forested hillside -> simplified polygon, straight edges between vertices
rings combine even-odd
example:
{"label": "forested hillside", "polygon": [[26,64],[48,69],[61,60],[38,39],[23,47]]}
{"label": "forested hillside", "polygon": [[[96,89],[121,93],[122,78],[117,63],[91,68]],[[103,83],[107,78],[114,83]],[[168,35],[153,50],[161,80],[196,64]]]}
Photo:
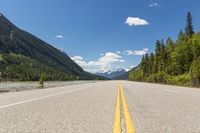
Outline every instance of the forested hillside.
{"label": "forested hillside", "polygon": [[0,81],[25,81],[38,80],[41,74],[44,73],[47,80],[57,80],[92,79],[102,79],[102,78],[89,73],[84,71],[80,66],[70,59],[68,55],[62,52],[38,38],[31,34],[18,28],[5,17],[1,13],[0,18]]}
{"label": "forested hillside", "polygon": [[156,44],[155,53],[148,54],[144,55],[142,59],[138,70],[134,70],[130,72],[129,77],[130,80],[139,81],[170,84],[178,85],[191,86],[200,87],[200,33],[195,33],[193,29],[192,18],[192,16],[190,12],[188,12],[186,22],[185,33],[181,30],[176,41],[174,41],[170,38],[169,37],[165,43],[163,40],[160,40],[156,41]]}
{"label": "forested hillside", "polygon": [[34,81],[39,79],[41,74],[44,73],[45,73],[46,76],[46,80],[78,80],[79,77],[78,76],[74,76],[70,74],[64,72],[60,72],[60,71],[47,66],[47,65],[40,63],[36,60],[32,59],[32,58],[21,55],[13,54],[14,53],[8,54],[2,53],[4,54],[0,54],[0,60],[1,68],[0,66],[1,77],[2,79],[0,80],[11,81]]}

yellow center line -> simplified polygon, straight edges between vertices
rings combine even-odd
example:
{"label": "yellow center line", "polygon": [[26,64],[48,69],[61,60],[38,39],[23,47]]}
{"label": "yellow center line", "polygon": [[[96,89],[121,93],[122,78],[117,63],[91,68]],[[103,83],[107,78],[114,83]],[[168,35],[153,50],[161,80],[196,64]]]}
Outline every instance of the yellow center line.
{"label": "yellow center line", "polygon": [[135,133],[135,128],[134,130],[133,122],[132,122],[130,113],[128,109],[128,106],[126,102],[123,90],[121,85],[119,84],[118,88],[117,99],[116,105],[115,118],[114,124],[113,133],[121,133],[121,122],[120,117],[121,119],[120,113],[121,115],[120,108],[120,95],[121,97],[123,107],[124,115],[124,116],[126,128],[126,133]]}
{"label": "yellow center line", "polygon": [[113,133],[121,133],[121,127],[120,112],[120,90],[118,87],[117,100],[116,104],[115,119]]}
{"label": "yellow center line", "polygon": [[134,127],[133,126],[133,122],[132,122],[130,113],[128,109],[128,105],[127,105],[123,90],[120,84],[119,86],[121,94],[122,102],[124,113],[125,122],[126,126],[126,132],[129,133],[135,133]]}

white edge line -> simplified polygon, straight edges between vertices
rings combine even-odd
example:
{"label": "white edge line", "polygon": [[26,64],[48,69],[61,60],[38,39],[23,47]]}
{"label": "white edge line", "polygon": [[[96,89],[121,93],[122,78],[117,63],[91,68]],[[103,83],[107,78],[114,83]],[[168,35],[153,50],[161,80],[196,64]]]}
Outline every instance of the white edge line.
{"label": "white edge line", "polygon": [[163,90],[169,92],[173,93],[177,93],[178,94],[180,92],[167,89],[165,89]]}
{"label": "white edge line", "polygon": [[78,89],[70,90],[64,92],[56,93],[54,94],[41,97],[28,100],[14,103],[2,106],[0,106],[0,110],[1,109],[13,106],[22,104],[30,102],[39,100],[48,98],[60,95],[69,93],[79,91],[90,87],[91,86],[83,88]]}

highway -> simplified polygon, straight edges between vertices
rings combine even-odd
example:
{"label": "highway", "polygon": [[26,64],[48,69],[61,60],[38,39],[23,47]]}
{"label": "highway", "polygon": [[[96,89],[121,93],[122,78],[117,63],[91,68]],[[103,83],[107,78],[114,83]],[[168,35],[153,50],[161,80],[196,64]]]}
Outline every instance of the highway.
{"label": "highway", "polygon": [[200,89],[154,84],[125,81],[103,81],[101,82],[90,83],[51,88],[17,92],[4,93],[0,94],[0,133],[113,133],[132,133],[200,133]]}

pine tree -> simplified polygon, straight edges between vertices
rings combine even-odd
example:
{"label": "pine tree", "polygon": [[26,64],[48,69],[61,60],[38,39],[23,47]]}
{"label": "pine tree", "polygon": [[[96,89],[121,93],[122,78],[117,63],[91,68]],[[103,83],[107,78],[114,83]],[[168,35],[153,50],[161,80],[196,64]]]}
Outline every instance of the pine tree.
{"label": "pine tree", "polygon": [[181,30],[178,35],[178,38],[176,42],[178,44],[180,44],[186,40],[185,37],[185,35],[182,30]]}
{"label": "pine tree", "polygon": [[173,65],[172,60],[172,52],[174,52],[175,45],[174,44],[173,40],[169,37],[166,42],[166,55],[167,57],[166,61],[167,59],[166,64],[166,73],[168,74],[172,74],[173,70],[173,66],[171,65]]}
{"label": "pine tree", "polygon": [[147,54],[146,53],[144,59],[145,57],[145,69],[144,71],[146,75],[147,77],[149,73],[149,55]]}
{"label": "pine tree", "polygon": [[187,36],[191,37],[192,35],[193,34],[194,34],[192,20],[192,16],[190,12],[188,12],[186,21],[186,25],[185,32]]}
{"label": "pine tree", "polygon": [[161,43],[158,39],[156,42],[156,48],[155,52],[156,50],[156,55],[160,55],[161,47]]}
{"label": "pine tree", "polygon": [[160,66],[159,67],[160,71],[164,72],[166,68],[167,58],[167,54],[165,45],[163,41],[162,42],[160,56]]}
{"label": "pine tree", "polygon": [[151,75],[153,71],[154,59],[154,55],[155,54],[151,53],[149,59],[149,72]]}
{"label": "pine tree", "polygon": [[169,36],[166,42],[166,48],[168,53],[170,53],[174,50],[174,46],[175,46],[173,41]]}

